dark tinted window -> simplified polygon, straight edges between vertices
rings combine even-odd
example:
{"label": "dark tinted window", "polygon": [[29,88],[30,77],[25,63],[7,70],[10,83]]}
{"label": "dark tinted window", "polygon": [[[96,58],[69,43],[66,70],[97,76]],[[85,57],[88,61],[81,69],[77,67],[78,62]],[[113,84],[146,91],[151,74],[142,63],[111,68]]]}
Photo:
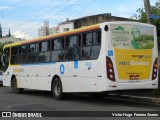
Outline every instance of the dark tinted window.
{"label": "dark tinted window", "polygon": [[101,40],[100,31],[96,31],[98,32],[91,32],[83,34],[83,45],[86,46],[93,45],[100,44]]}
{"label": "dark tinted window", "polygon": [[83,41],[82,46],[83,44],[82,51],[82,59],[97,59],[99,55],[100,51],[101,42],[101,38],[100,31],[93,31],[95,32],[84,33],[83,36]]}
{"label": "dark tinted window", "polygon": [[98,46],[94,46],[90,47],[92,46],[87,47],[83,47],[82,52],[82,59],[94,59],[98,58],[100,50],[100,46],[96,45]]}
{"label": "dark tinted window", "polygon": [[101,36],[100,31],[96,31],[98,32],[93,32],[93,43],[94,45],[102,43],[101,42]]}
{"label": "dark tinted window", "polygon": [[34,44],[30,44],[29,47],[28,61],[29,63],[33,63],[38,62],[39,57],[38,56],[38,43],[32,43]]}
{"label": "dark tinted window", "polygon": [[38,51],[38,44],[30,44],[29,51],[31,53],[39,52]]}
{"label": "dark tinted window", "polygon": [[43,52],[39,53],[39,62],[49,62],[50,60],[50,52]]}
{"label": "dark tinted window", "polygon": [[24,46],[20,46],[20,54],[27,54],[28,52],[28,45],[22,45]]}
{"label": "dark tinted window", "polygon": [[18,47],[12,47],[11,50],[11,64],[18,64],[19,63],[18,58],[18,53],[19,53],[18,49],[19,51]]}
{"label": "dark tinted window", "polygon": [[80,36],[78,35],[74,35],[76,36],[71,36],[66,38],[66,44],[65,59],[68,60],[79,60],[81,55],[80,49],[81,51],[80,44]]}
{"label": "dark tinted window", "polygon": [[52,51],[52,61],[60,61],[64,60],[64,50],[55,50],[57,51]]}
{"label": "dark tinted window", "polygon": [[28,57],[28,62],[31,63],[38,62],[38,57],[39,59],[38,54],[39,53],[31,53],[33,54],[29,54]]}
{"label": "dark tinted window", "polygon": [[19,63],[24,64],[28,62],[28,45],[24,45],[20,46],[20,52],[19,59]]}
{"label": "dark tinted window", "polygon": [[52,50],[59,50],[64,48],[64,39],[63,38],[59,38],[59,39],[52,40]]}
{"label": "dark tinted window", "polygon": [[11,56],[11,64],[18,64],[19,63],[18,60],[18,56]]}
{"label": "dark tinted window", "polygon": [[11,55],[18,55],[18,47],[12,47],[11,50]]}
{"label": "dark tinted window", "polygon": [[66,47],[74,48],[78,46],[80,46],[80,36],[78,35],[79,36],[75,36],[67,37],[66,42]]}
{"label": "dark tinted window", "polygon": [[23,54],[19,56],[19,63],[24,64],[28,62],[28,54]]}
{"label": "dark tinted window", "polygon": [[40,44],[40,48],[39,46],[40,52],[43,52],[51,50],[50,49],[50,41],[45,41],[47,42],[41,42]]}
{"label": "dark tinted window", "polygon": [[39,55],[39,62],[49,62],[50,60],[50,51],[49,53],[50,49],[50,41],[44,41],[46,42],[41,42],[39,45],[39,47],[40,51],[38,55]]}
{"label": "dark tinted window", "polygon": [[52,54],[51,52],[52,55],[51,60],[54,61],[63,61],[64,59],[64,38],[60,38],[52,40]]}
{"label": "dark tinted window", "polygon": [[86,33],[88,34],[84,34],[83,45],[92,45],[93,41],[93,34],[91,33]]}

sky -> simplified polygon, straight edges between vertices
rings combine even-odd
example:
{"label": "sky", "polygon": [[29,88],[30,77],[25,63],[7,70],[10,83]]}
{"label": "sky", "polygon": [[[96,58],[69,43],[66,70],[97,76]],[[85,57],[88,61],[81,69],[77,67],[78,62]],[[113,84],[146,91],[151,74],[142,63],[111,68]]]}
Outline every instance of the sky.
{"label": "sky", "polygon": [[[135,13],[136,13],[136,10],[140,8],[144,8],[143,0],[0,0],[0,23],[2,27],[3,33],[3,35],[8,34],[9,28],[11,32],[11,34],[13,34],[18,31],[21,33],[26,33],[24,34],[29,35],[29,38],[33,38],[38,37],[38,28],[42,27],[44,21],[49,21],[50,27],[56,27],[58,23],[66,21],[66,18],[69,18],[70,20],[86,16],[94,15],[96,14],[111,13],[113,17],[114,16],[129,18],[130,17]],[[150,4],[153,5],[159,0],[150,0]]]}

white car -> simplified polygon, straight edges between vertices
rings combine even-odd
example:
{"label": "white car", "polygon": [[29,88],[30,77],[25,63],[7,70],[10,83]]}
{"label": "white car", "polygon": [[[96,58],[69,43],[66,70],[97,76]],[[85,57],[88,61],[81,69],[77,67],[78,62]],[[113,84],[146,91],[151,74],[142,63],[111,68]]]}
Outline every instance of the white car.
{"label": "white car", "polygon": [[3,73],[0,69],[0,85],[3,85]]}

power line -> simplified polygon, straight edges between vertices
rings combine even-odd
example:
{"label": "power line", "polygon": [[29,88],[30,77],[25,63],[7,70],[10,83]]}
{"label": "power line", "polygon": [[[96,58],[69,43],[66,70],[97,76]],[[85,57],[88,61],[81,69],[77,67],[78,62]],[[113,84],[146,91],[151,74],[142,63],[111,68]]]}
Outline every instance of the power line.
{"label": "power line", "polygon": [[78,14],[85,10],[89,8],[96,0],[91,0],[88,4],[87,6],[82,9],[81,10],[77,15],[80,15]]}
{"label": "power line", "polygon": [[[27,21],[20,24],[17,26],[20,26],[30,22],[36,18],[46,15],[44,14],[47,13],[58,8],[62,6],[67,2],[71,0],[66,0],[65,2],[57,6],[56,7],[44,12],[43,14],[40,14],[28,20]],[[16,27],[15,25],[13,28]]]}
{"label": "power line", "polygon": [[[81,3],[81,2],[77,4],[73,7],[76,7],[78,9],[77,5],[78,6],[81,8],[83,8],[80,6],[83,6],[87,4],[87,1],[86,3],[84,2]],[[68,14],[65,13],[65,16],[69,17],[67,16],[70,15],[70,14],[74,12],[72,11],[73,9],[72,7],[71,10],[69,10],[69,9],[65,11],[66,12],[67,12],[67,13]],[[56,19],[57,20],[61,20],[65,18],[67,17],[62,17],[64,18],[60,19]],[[52,21],[55,20],[55,19],[56,18],[52,19]],[[60,15],[62,13],[58,14]],[[87,0],[83,0],[85,1]],[[82,5],[82,3],[83,3],[83,4]],[[74,11],[75,13],[75,10]],[[70,12],[68,12],[67,11],[68,11]],[[73,15],[73,14],[72,14],[72,15]],[[62,15],[61,15],[61,16],[62,16]],[[64,16],[64,15],[63,15],[63,16]]]}
{"label": "power line", "polygon": [[[32,14],[34,10],[34,14],[37,10],[39,13],[39,11],[44,9],[49,7],[47,6],[43,6],[45,7],[41,7],[37,9],[33,9],[35,8],[37,7],[35,7],[31,9],[29,8],[27,9],[28,8],[24,9],[28,11],[27,12],[30,10],[31,10],[30,13],[31,14]],[[44,14],[51,11],[55,9],[57,8],[57,6],[53,8],[52,9],[52,10],[47,10],[46,12],[42,13],[43,15]],[[41,4],[38,2],[37,1],[35,5],[38,6],[38,3]],[[25,15],[23,16],[20,17],[23,18],[27,16]],[[63,3],[65,3],[71,0],[68,0]],[[32,17],[37,17],[35,15]],[[40,16],[41,14],[37,15]],[[36,1],[37,0],[35,0],[35,1]],[[33,4],[33,3],[32,2],[32,4]],[[28,7],[28,6],[27,5],[27,7]],[[21,11],[21,13],[22,13],[22,12]],[[28,15],[28,14],[27,13],[27,15]]]}
{"label": "power line", "polygon": [[[23,2],[23,0],[18,3],[21,5],[18,6],[17,4],[15,8],[14,6],[12,9],[12,11],[15,11],[13,12],[17,14],[14,14],[15,17],[16,15],[17,17],[18,13],[22,13],[23,10],[29,10],[27,8],[31,6],[33,3],[34,5],[34,2],[32,2],[36,0],[33,0],[32,1],[30,4],[26,5],[26,2],[24,2],[25,0]],[[6,15],[9,16],[10,16],[10,14]],[[16,4],[12,4],[10,5],[14,5]],[[25,4],[26,6],[24,6]],[[20,9],[22,10],[19,10]]]}
{"label": "power line", "polygon": [[[75,6],[76,4],[82,1],[83,0],[80,0],[76,2],[70,6],[64,9],[53,16],[50,17],[42,21],[47,21],[52,18],[63,12],[71,7]],[[44,22],[41,22],[37,24],[36,25],[22,31],[23,32],[25,32],[29,30],[42,23]]]}
{"label": "power line", "polygon": [[[76,5],[75,4],[73,8],[71,7],[69,9],[65,10],[65,13],[66,11],[69,11],[69,12],[67,12],[67,14],[65,14],[65,16],[67,16],[69,14],[73,12],[72,10],[73,10],[73,8],[75,8],[76,7],[78,9],[77,6],[79,6],[80,8],[83,8],[82,6],[86,5],[86,4],[89,4],[91,1],[93,2],[93,0],[90,1],[88,2],[85,2],[86,0],[82,0],[82,2],[80,1]],[[57,15],[60,16],[61,13]],[[55,18],[54,19],[52,19],[52,21],[55,20]],[[58,19],[58,20],[62,20],[62,19]],[[66,18],[66,17],[63,18],[63,19]],[[29,33],[32,33],[32,32],[29,32]],[[70,11],[69,9],[71,9]],[[82,4],[82,3],[84,3]],[[88,6],[88,5],[87,5]],[[62,15],[61,15],[62,16]],[[64,15],[63,16],[64,16]],[[53,17],[53,16],[52,16]],[[42,22],[41,22],[42,23]],[[28,32],[27,32],[28,33]]]}
{"label": "power line", "polygon": [[[76,13],[76,15],[74,15],[74,17],[79,18],[77,17],[83,11],[92,5],[96,0],[90,0],[89,2],[86,2],[86,3],[84,2],[84,4],[81,5],[80,7],[82,8],[80,10],[78,13]],[[66,17],[64,17],[62,19],[60,19],[60,21],[64,20]],[[70,14],[70,12],[73,12],[71,11],[68,13],[68,14]],[[87,5],[86,7],[85,5]],[[81,6],[82,6],[82,7]]]}
{"label": "power line", "polygon": [[[91,0],[91,1],[85,3],[84,1],[83,4],[81,4],[81,6],[78,7],[81,7],[81,10],[78,13],[76,13],[76,15],[80,13],[92,5],[96,0]],[[36,31],[34,30],[34,32],[29,32],[29,33],[34,33]],[[80,4],[75,5],[74,7],[78,6],[78,5],[80,5]],[[87,6],[84,6],[84,5],[87,5]],[[81,7],[82,5],[83,7]],[[65,19],[66,17],[64,17]],[[86,1],[86,0],[85,0]],[[72,11],[71,11],[72,12]],[[28,32],[27,33],[28,33]]]}
{"label": "power line", "polygon": [[69,10],[71,6],[72,7],[76,5],[78,3],[82,1],[83,0],[79,0],[79,1],[74,3],[73,5],[66,8],[55,15],[50,17],[44,21],[47,21],[52,18],[53,18],[59,14],[67,10],[68,8]]}

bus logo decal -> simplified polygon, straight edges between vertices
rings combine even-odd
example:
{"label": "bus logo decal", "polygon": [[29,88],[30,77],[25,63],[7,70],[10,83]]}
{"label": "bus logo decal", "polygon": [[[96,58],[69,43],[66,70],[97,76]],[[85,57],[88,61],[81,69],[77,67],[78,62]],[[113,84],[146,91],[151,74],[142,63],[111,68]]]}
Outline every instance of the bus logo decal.
{"label": "bus logo decal", "polygon": [[64,74],[65,68],[63,64],[61,64],[60,67],[60,73],[63,74]]}
{"label": "bus logo decal", "polygon": [[74,61],[74,69],[78,69],[78,61]]}
{"label": "bus logo decal", "polygon": [[92,66],[92,63],[91,62],[87,62],[86,61],[85,66],[88,70],[91,70]]}
{"label": "bus logo decal", "polygon": [[108,56],[113,56],[113,50],[108,50]]}

